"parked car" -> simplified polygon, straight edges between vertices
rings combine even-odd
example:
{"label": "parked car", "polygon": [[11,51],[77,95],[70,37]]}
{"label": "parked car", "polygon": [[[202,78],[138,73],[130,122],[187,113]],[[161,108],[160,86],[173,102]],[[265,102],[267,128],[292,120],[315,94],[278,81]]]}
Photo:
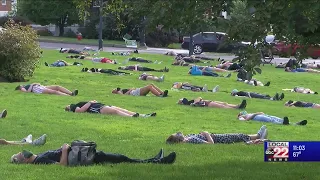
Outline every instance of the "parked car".
{"label": "parked car", "polygon": [[[275,54],[281,56],[293,56],[297,55],[298,49],[303,47],[297,44],[287,44],[284,42],[277,42],[273,48],[273,54]],[[316,59],[320,57],[320,45],[316,45],[318,46],[311,46],[307,49],[307,53],[311,58]]]}
{"label": "parked car", "polygon": [[[235,43],[229,44],[231,43],[226,43],[226,41],[228,37],[226,33],[220,32],[201,32],[194,35],[193,36],[193,50],[195,54],[200,54],[203,52],[221,52],[228,53],[233,52],[237,50],[241,47],[250,44],[249,42],[243,42]],[[183,41],[181,45],[182,50],[183,49],[189,49],[190,37],[183,37]]]}

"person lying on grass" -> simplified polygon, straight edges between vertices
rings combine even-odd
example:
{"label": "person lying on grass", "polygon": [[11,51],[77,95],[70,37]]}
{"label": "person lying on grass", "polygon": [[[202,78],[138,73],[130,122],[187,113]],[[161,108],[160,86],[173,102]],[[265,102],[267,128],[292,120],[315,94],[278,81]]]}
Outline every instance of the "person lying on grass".
{"label": "person lying on grass", "polygon": [[202,63],[201,59],[196,58],[194,55],[189,56],[191,57],[185,57],[187,56],[184,57],[180,54],[178,54],[175,58],[175,60],[182,60],[188,63]]}
{"label": "person lying on grass", "polygon": [[33,84],[24,85],[20,85],[15,88],[15,90],[19,90],[23,92],[30,92],[38,94],[50,94],[61,95],[70,96],[74,96],[78,95],[78,90],[75,90],[72,92],[69,90],[61,86],[56,85],[52,85],[46,86],[42,85],[39,83],[31,83]]}
{"label": "person lying on grass", "polygon": [[205,100],[200,97],[199,97],[189,101],[187,98],[185,98],[179,99],[178,104],[184,105],[188,105],[198,107],[209,107],[216,108],[239,109],[245,109],[247,104],[246,100],[242,100],[241,104],[238,105],[226,103],[226,102],[217,101]]}
{"label": "person lying on grass", "polygon": [[76,55],[69,55],[71,56],[67,56],[67,58],[79,59],[92,60],[93,62],[100,63],[118,64],[117,61],[104,57],[92,57],[81,55],[82,56]]}
{"label": "person lying on grass", "polygon": [[0,139],[0,145],[32,145],[37,146],[44,145],[46,142],[47,135],[45,134],[44,134],[40,137],[37,139],[33,141],[32,139],[32,135],[31,134],[29,135],[21,140],[22,141],[8,141],[4,139]]}
{"label": "person lying on grass", "polygon": [[86,55],[90,55],[88,54],[90,53],[81,51],[71,48],[62,48],[58,51],[61,53],[66,53],[75,54]]}
{"label": "person lying on grass", "polygon": [[117,115],[127,117],[152,117],[156,116],[156,113],[155,112],[148,114],[138,114],[140,113],[130,111],[116,106],[106,105],[102,103],[97,102],[96,100],[94,100],[90,101],[80,102],[76,104],[72,104],[68,105],[65,107],[65,111],[67,111],[77,113],[85,113],[85,112],[89,113],[104,114]]}
{"label": "person lying on grass", "polygon": [[297,68],[293,69],[289,67],[286,67],[285,70],[285,72],[300,72],[315,73],[320,73],[320,71],[318,70],[303,68]]}
{"label": "person lying on grass", "polygon": [[249,85],[256,86],[270,86],[270,82],[271,83],[269,80],[266,84],[264,84],[260,81],[254,78],[250,80],[245,80],[238,78],[237,81],[242,82]]}
{"label": "person lying on grass", "polygon": [[308,88],[300,87],[295,87],[292,89],[283,89],[281,90],[295,92],[305,94],[318,94],[318,92],[315,92]]}
{"label": "person lying on grass", "polygon": [[206,84],[203,87],[199,86],[193,85],[187,82],[175,82],[172,87],[174,89],[190,90],[192,91],[199,92],[201,91],[206,92],[210,91],[208,92],[218,92],[219,90],[219,85],[215,86],[212,90],[208,90],[208,88]]}
{"label": "person lying on grass", "polygon": [[90,59],[91,61],[92,57],[87,57],[84,55],[69,55],[65,58],[78,59],[88,59],[89,60]]}
{"label": "person lying on grass", "polygon": [[203,68],[202,70],[197,66],[192,66],[188,72],[188,74],[201,76],[207,76],[220,77],[224,77],[228,78],[231,77],[231,73],[227,74],[229,75],[223,76],[218,74],[210,71],[206,71],[206,68]]}
{"label": "person lying on grass", "polygon": [[140,75],[138,79],[141,80],[146,81],[150,80],[151,81],[163,82],[164,80],[164,73],[162,76],[158,77],[154,75],[145,73],[144,73]]}
{"label": "person lying on grass", "polygon": [[241,67],[238,63],[228,62],[230,61],[225,61],[223,62],[222,62],[214,67],[217,67],[215,68],[223,69],[231,71],[234,71],[242,68]]}
{"label": "person lying on grass", "polygon": [[319,69],[320,69],[320,64],[316,64],[315,62],[313,63],[303,63],[301,64],[296,61],[298,60],[292,59],[291,59],[286,63],[275,64],[275,67],[278,68],[284,68],[289,67],[293,69],[299,67],[304,68]]}
{"label": "person lying on grass", "polygon": [[139,57],[135,58],[137,57],[131,57],[133,58],[128,58],[126,61],[126,62],[131,61],[135,62],[148,63],[153,63],[153,61],[144,59]]}
{"label": "person lying on grass", "polygon": [[56,67],[71,66],[79,66],[84,64],[78,62],[74,62],[73,64],[67,62],[63,60],[57,60],[57,61],[51,64],[49,64],[46,62],[45,61],[45,66]]}
{"label": "person lying on grass", "polygon": [[[71,150],[71,146],[67,144],[63,144],[60,149],[52,150],[39,154],[34,154],[31,152],[25,150],[16,154],[11,157],[11,163],[20,164],[53,164],[65,166],[68,166],[68,157]],[[143,160],[141,159],[136,159],[130,158],[122,154],[108,153],[101,151],[96,151],[94,155],[93,164],[106,164],[129,163],[145,163],[168,164],[174,164],[176,157],[176,153],[174,152],[170,153],[167,157],[163,157],[163,151],[162,148],[157,155],[152,158]]]}
{"label": "person lying on grass", "polygon": [[[243,111],[238,114],[238,119],[242,121],[247,121],[251,120],[255,121],[266,122],[277,124],[285,125],[289,125],[290,123],[288,117],[281,118],[274,116],[268,115],[262,112],[252,113],[248,113],[245,111]],[[303,120],[293,124],[294,125],[305,125],[307,124],[307,120]]]}
{"label": "person lying on grass", "polygon": [[88,69],[90,68],[82,68],[81,72],[97,73],[103,73],[113,75],[132,75],[132,73],[129,73],[121,71],[114,70],[110,69],[106,69],[92,68]]}
{"label": "person lying on grass", "polygon": [[164,69],[158,70],[146,67],[143,67],[139,65],[134,65],[130,66],[122,66],[117,69],[122,70],[137,71],[148,71],[163,72],[169,72],[169,69],[165,67]]}
{"label": "person lying on grass", "polygon": [[5,108],[0,114],[0,118],[5,118],[7,115],[7,110]]}
{"label": "person lying on grass", "polygon": [[203,144],[216,144],[220,143],[225,144],[230,144],[235,143],[244,142],[248,144],[253,144],[251,143],[257,144],[267,140],[267,128],[264,124],[258,131],[257,134],[250,135],[241,133],[235,133],[229,134],[231,133],[224,134],[210,133],[206,131],[201,132],[198,134],[189,134],[185,135],[181,132],[178,132],[171,135],[167,138],[166,143],[170,144],[181,143]]}
{"label": "person lying on grass", "polygon": [[298,101],[294,101],[290,100],[284,104],[286,105],[284,106],[292,107],[296,107],[309,108],[320,109],[320,104],[316,103],[308,102]]}
{"label": "person lying on grass", "polygon": [[233,90],[232,90],[231,94],[232,96],[247,97],[252,98],[265,99],[269,100],[278,101],[283,100],[284,96],[284,93],[281,93],[280,97],[278,93],[276,93],[273,98],[272,96],[271,98],[271,96],[267,94],[263,94],[252,92],[238,91],[240,90],[235,89]]}
{"label": "person lying on grass", "polygon": [[118,88],[112,90],[112,93],[115,94],[127,95],[136,96],[145,96],[149,94],[150,92],[154,95],[160,97],[167,97],[168,95],[168,90],[163,91],[159,88],[153,84],[150,84],[144,87],[138,88],[122,89],[118,87]]}

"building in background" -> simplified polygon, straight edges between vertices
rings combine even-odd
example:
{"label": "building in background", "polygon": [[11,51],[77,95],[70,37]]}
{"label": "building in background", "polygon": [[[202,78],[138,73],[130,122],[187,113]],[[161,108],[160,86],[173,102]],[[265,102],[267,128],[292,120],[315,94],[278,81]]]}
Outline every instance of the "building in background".
{"label": "building in background", "polygon": [[12,10],[12,3],[16,3],[16,0],[0,0],[0,16],[6,16],[8,13],[9,12]]}

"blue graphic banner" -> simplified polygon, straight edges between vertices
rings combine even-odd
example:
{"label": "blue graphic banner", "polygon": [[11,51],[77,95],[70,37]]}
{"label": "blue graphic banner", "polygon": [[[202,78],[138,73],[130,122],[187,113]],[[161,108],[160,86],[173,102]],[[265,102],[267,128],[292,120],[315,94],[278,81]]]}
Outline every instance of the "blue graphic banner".
{"label": "blue graphic banner", "polygon": [[271,141],[267,142],[264,142],[264,161],[267,162],[314,162],[319,161],[320,163],[320,141]]}

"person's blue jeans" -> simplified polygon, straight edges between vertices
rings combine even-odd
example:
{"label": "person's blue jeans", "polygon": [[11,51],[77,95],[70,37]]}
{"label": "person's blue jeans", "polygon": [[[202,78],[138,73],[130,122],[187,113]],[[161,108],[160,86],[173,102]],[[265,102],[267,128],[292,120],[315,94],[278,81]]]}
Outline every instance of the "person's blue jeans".
{"label": "person's blue jeans", "polygon": [[260,114],[262,115],[256,115],[252,120],[263,122],[268,122],[276,124],[283,124],[283,119],[278,117],[264,114]]}
{"label": "person's blue jeans", "polygon": [[65,66],[65,63],[57,61],[57,62],[52,63],[51,66],[56,67],[60,67]]}

